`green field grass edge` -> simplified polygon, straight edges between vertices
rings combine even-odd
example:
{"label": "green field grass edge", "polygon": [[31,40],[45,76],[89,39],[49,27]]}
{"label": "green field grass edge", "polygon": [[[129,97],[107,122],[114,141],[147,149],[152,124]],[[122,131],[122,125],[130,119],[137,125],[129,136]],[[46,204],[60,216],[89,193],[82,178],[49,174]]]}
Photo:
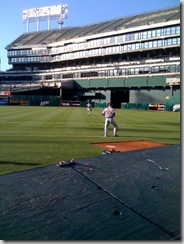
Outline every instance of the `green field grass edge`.
{"label": "green field grass edge", "polygon": [[118,125],[118,133],[119,137],[114,138],[112,133],[113,127],[109,125],[109,136],[105,139],[103,135],[104,121],[104,116],[101,115],[103,108],[93,108],[91,115],[88,117],[86,108],[70,107],[40,107],[18,106],[0,106],[0,160],[0,174],[2,174],[19,171],[56,163],[63,160],[69,160],[72,158],[83,158],[101,155],[103,149],[95,145],[96,143],[128,141],[147,141],[171,145],[174,144],[180,144],[180,113],[176,112],[169,112],[134,110],[116,109],[116,115],[115,119]]}

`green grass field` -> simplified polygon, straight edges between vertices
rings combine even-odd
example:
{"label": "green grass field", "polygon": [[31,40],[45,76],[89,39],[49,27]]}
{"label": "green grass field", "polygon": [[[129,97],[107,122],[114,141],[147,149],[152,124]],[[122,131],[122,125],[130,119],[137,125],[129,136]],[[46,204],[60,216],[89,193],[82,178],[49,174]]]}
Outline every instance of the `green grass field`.
{"label": "green grass field", "polygon": [[180,144],[180,113],[170,112],[147,111],[135,110],[128,110],[116,109],[116,115],[115,119],[119,127],[118,133],[119,137],[115,138],[112,135],[112,124],[109,128],[109,137],[105,138],[103,136],[104,118],[101,114],[103,108],[94,108],[90,117],[87,114],[86,108],[68,107],[40,107],[18,106],[0,106],[0,174],[18,171],[40,166],[57,163],[62,160],[81,158],[100,155],[102,154],[102,148],[93,145],[93,143],[106,142],[129,141],[143,140],[167,144]]}

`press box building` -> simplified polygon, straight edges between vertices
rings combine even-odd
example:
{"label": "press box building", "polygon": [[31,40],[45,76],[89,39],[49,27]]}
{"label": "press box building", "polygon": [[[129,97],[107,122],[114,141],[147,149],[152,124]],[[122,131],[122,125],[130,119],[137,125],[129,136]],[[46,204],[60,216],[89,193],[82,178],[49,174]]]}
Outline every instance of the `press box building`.
{"label": "press box building", "polygon": [[57,98],[57,103],[48,102],[47,105],[60,105],[60,103],[68,101],[75,101],[81,104],[89,100],[97,105],[108,102],[112,102],[114,107],[118,108],[123,107],[138,107],[138,105],[151,104],[166,104],[169,111],[173,105],[180,103],[180,6],[148,12],[105,21],[88,25],[72,27],[65,27],[58,29],[25,33],[20,36],[6,47],[9,63],[13,68],[0,74],[0,90],[11,91],[10,102],[17,100],[29,101],[29,105],[40,105],[40,99],[37,104],[30,99],[34,96],[42,97],[45,96]]}

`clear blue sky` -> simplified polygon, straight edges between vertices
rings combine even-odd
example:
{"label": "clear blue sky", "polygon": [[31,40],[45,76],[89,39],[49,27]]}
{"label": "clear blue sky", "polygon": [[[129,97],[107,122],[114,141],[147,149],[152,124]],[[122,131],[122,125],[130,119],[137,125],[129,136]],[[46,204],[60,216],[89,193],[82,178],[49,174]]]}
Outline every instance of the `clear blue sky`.
{"label": "clear blue sky", "polygon": [[[64,20],[64,24],[63,27],[72,26],[78,26],[90,24],[107,20],[145,12],[155,10],[181,5],[179,0],[89,0],[51,0],[53,1],[45,0],[6,0],[1,2],[0,13],[0,31],[1,35],[0,40],[0,50],[1,64],[0,69],[3,71],[12,67],[8,65],[7,52],[8,51],[4,48],[22,34],[26,32],[26,25],[22,19],[22,11],[32,8],[37,8],[41,7],[57,5],[62,4],[68,4],[68,18]],[[36,22],[29,24],[29,32],[37,30]],[[41,22],[40,26],[40,30],[47,30],[47,21],[45,22]],[[51,21],[51,28],[57,28],[58,26],[55,19],[55,22]]]}

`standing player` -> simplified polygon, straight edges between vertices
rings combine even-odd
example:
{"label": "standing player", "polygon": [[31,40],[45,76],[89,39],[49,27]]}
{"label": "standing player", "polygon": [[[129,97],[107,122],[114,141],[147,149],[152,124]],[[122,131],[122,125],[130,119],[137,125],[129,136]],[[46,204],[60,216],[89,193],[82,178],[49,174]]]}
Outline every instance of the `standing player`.
{"label": "standing player", "polygon": [[118,126],[114,119],[113,119],[115,116],[115,111],[112,107],[111,103],[108,103],[108,107],[103,110],[102,115],[105,115],[105,119],[104,132],[104,136],[107,137],[108,133],[108,128],[109,124],[112,124],[114,128],[113,129],[113,136],[116,136],[114,137],[118,136],[117,134]]}
{"label": "standing player", "polygon": [[92,110],[92,106],[90,102],[88,102],[87,106],[86,104],[87,110],[88,115],[90,115]]}

